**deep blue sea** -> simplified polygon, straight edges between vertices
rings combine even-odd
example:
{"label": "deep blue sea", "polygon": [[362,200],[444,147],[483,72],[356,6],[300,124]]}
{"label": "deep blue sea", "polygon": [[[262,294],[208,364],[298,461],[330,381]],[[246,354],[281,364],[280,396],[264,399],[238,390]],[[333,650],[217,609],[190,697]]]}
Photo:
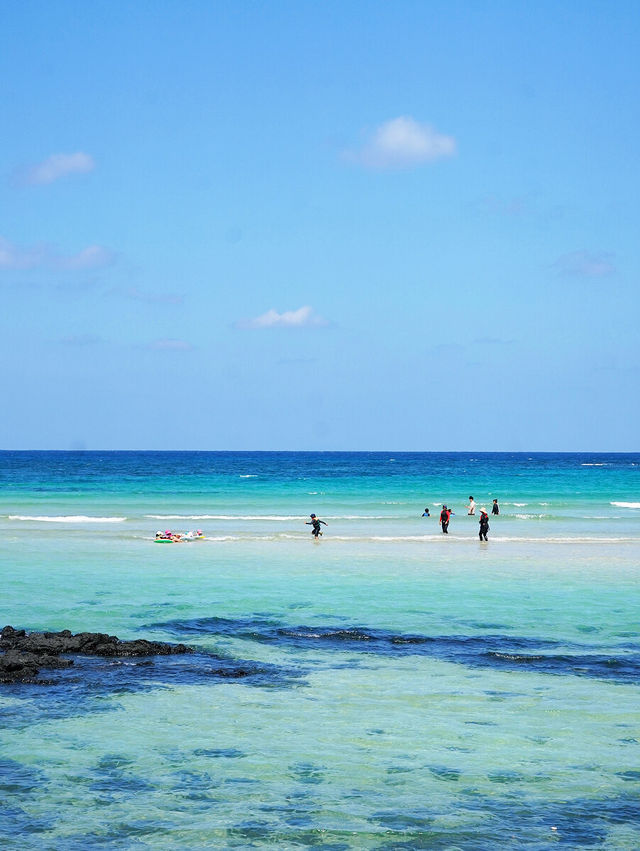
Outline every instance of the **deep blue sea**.
{"label": "deep blue sea", "polygon": [[[42,682],[0,686],[0,847],[22,851],[116,849],[453,849],[640,848],[640,454],[601,454],[88,452],[0,452],[1,623],[32,631],[71,629],[189,644],[192,655],[135,659],[78,658],[71,669],[42,672]],[[157,545],[154,534],[168,529],[178,533],[201,528],[205,540]],[[501,514],[491,517],[488,543],[478,540],[478,510],[496,500]],[[448,535],[442,535],[437,517],[444,502],[454,511]],[[317,541],[306,524],[312,511],[328,524]],[[470,494],[477,504],[476,516],[466,514]]]}

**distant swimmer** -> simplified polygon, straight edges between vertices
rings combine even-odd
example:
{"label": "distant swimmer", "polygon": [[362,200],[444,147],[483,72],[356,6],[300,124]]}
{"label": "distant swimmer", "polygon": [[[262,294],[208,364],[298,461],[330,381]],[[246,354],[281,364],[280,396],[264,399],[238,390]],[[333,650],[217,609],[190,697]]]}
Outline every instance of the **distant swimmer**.
{"label": "distant swimmer", "polygon": [[446,505],[443,505],[442,510],[440,514],[440,522],[442,529],[443,534],[448,534],[448,528],[452,511],[448,509]]}
{"label": "distant swimmer", "polygon": [[321,530],[321,524],[328,525],[325,521],[319,520],[313,512],[310,516],[310,521],[306,521],[306,525],[312,525],[312,534],[316,539],[323,534]]}
{"label": "distant swimmer", "polygon": [[428,507],[425,507],[424,513],[423,513],[422,517],[430,517],[430,512]]}
{"label": "distant swimmer", "polygon": [[469,496],[468,515],[474,515],[475,513],[476,504],[474,500],[473,496]]}
{"label": "distant swimmer", "polygon": [[499,515],[500,511],[497,499],[493,499],[493,503],[492,512],[493,515]]}
{"label": "distant swimmer", "polygon": [[486,541],[488,540],[487,534],[489,530],[489,518],[485,508],[480,508],[479,533],[479,539]]}

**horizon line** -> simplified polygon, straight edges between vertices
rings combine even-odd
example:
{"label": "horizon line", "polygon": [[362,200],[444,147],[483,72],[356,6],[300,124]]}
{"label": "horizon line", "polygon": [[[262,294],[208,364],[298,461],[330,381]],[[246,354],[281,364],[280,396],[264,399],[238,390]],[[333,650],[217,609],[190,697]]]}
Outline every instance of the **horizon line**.
{"label": "horizon line", "polygon": [[585,454],[618,455],[639,454],[640,450],[590,449],[514,449],[484,450],[436,449],[274,449],[185,449],[113,448],[109,449],[72,447],[74,448],[0,448],[0,453],[21,452],[50,452],[105,453],[141,452],[150,453],[194,453],[229,454],[233,453],[256,454],[278,453],[299,454],[338,454],[353,453],[398,454],[465,454],[484,455],[507,454],[528,454],[533,455],[556,454],[566,455]]}

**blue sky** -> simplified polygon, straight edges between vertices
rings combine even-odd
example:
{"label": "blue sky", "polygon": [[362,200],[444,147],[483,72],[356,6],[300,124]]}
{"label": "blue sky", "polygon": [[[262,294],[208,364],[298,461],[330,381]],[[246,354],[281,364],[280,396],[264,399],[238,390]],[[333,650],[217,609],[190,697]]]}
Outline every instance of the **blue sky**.
{"label": "blue sky", "polygon": [[0,8],[3,135],[0,150],[0,289],[3,300],[0,345],[4,391],[1,448],[176,449],[637,450],[639,355],[639,8],[636,2],[272,2],[9,2]]}

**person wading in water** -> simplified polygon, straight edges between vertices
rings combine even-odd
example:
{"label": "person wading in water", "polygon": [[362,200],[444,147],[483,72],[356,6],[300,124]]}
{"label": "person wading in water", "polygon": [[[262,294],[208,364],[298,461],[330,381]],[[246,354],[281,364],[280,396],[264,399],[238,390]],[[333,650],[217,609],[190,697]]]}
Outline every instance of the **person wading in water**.
{"label": "person wading in water", "polygon": [[489,518],[486,509],[482,508],[480,512],[479,529],[479,539],[486,541],[488,540],[487,533],[489,530]]}
{"label": "person wading in water", "polygon": [[310,516],[310,521],[306,521],[306,525],[312,525],[312,534],[316,539],[323,534],[321,530],[321,524],[328,525],[325,521],[319,520],[313,512]]}
{"label": "person wading in water", "polygon": [[444,505],[440,514],[440,522],[442,529],[443,534],[448,534],[448,528],[450,520],[451,511],[446,507],[448,506]]}

